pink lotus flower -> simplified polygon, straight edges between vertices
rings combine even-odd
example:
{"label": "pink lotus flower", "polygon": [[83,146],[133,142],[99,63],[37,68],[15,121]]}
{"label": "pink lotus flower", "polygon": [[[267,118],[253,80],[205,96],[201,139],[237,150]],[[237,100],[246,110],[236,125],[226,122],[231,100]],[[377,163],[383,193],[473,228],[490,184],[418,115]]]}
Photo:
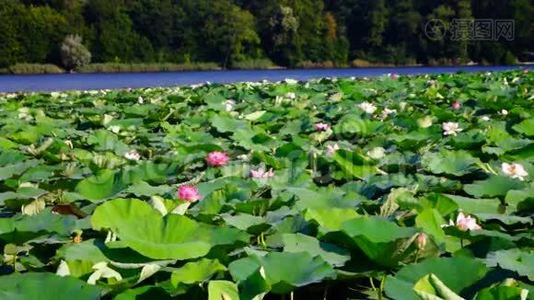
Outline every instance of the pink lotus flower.
{"label": "pink lotus flower", "polygon": [[224,152],[218,151],[213,151],[208,154],[206,158],[207,163],[209,166],[218,167],[223,166],[227,164],[229,160],[229,156]]}
{"label": "pink lotus flower", "polygon": [[427,235],[424,233],[419,233],[416,238],[416,244],[418,249],[423,251],[427,243]]}
{"label": "pink lotus flower", "polygon": [[330,125],[326,123],[316,123],[315,126],[315,130],[318,131],[328,131],[326,130],[330,129]]}
{"label": "pink lotus flower", "polygon": [[253,178],[262,179],[266,179],[274,177],[275,174],[274,173],[272,168],[270,168],[267,172],[264,167],[261,167],[256,170],[252,170],[250,171],[251,175]]}
{"label": "pink lotus flower", "polygon": [[179,199],[189,202],[195,202],[199,200],[200,200],[201,196],[198,190],[195,186],[187,185],[183,185],[178,188],[178,190],[177,195]]}
{"label": "pink lotus flower", "polygon": [[454,101],[451,106],[453,110],[454,109],[455,110],[459,110],[461,107],[462,106],[460,102],[458,101]]}
{"label": "pink lotus flower", "polygon": [[482,228],[476,223],[476,219],[468,215],[464,215],[464,213],[460,212],[457,217],[456,222],[456,227],[462,231],[475,230],[479,230]]}

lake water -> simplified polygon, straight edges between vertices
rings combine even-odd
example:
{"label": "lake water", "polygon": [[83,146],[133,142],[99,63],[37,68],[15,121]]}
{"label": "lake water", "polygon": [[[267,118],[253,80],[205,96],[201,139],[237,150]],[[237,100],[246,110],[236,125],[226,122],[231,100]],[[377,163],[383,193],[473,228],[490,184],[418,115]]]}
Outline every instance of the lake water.
{"label": "lake water", "polygon": [[197,84],[206,82],[219,83],[226,83],[248,81],[259,81],[264,80],[277,81],[289,78],[299,80],[326,77],[351,77],[378,76],[390,73],[405,75],[448,73],[461,71],[474,72],[501,71],[522,68],[530,68],[534,66],[469,66],[471,67],[403,67],[381,68],[336,69],[256,70],[177,72],[155,73],[122,73],[100,74],[68,74],[46,75],[0,75],[0,92],[33,91],[89,90],[98,89],[132,88],[162,86],[175,86]]}

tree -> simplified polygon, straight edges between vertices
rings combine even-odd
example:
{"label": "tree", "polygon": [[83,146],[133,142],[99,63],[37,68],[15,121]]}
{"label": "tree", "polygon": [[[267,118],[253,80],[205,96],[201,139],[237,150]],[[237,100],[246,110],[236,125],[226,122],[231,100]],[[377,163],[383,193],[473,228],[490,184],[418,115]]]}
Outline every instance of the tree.
{"label": "tree", "polygon": [[148,38],[152,45],[156,48],[167,48],[172,46],[174,25],[175,21],[174,8],[171,0],[136,0],[129,5],[128,12],[136,32],[137,32]]}
{"label": "tree", "polygon": [[61,46],[61,52],[62,62],[64,67],[69,70],[75,69],[90,63],[91,59],[91,54],[89,50],[82,44],[82,38],[78,35],[67,35],[64,40]]}
{"label": "tree", "polygon": [[254,16],[248,11],[242,9],[229,0],[219,0],[215,1],[207,0],[185,0],[180,2],[180,8],[183,12],[185,17],[181,24],[183,27],[181,30],[183,45],[181,51],[186,54],[194,60],[215,61],[220,63],[225,67],[239,61],[259,56],[261,52],[259,47],[260,41],[255,29]]}
{"label": "tree", "polygon": [[204,28],[204,33],[207,39],[207,43],[214,51],[214,56],[222,58],[223,67],[225,67],[230,63],[245,60],[248,54],[252,53],[259,43],[259,38],[254,29],[254,19],[250,12],[242,10],[237,6],[228,1],[217,1],[213,3],[213,9],[208,16]]}
{"label": "tree", "polygon": [[22,4],[15,0],[0,0],[0,20],[3,20],[0,23],[0,67],[5,67],[18,62],[22,62],[25,50],[20,40],[21,35],[20,30],[21,22],[21,18],[15,18],[12,16],[19,16],[24,14],[25,9]]}
{"label": "tree", "polygon": [[[240,61],[267,57],[278,65],[293,67],[303,61],[321,62],[332,61],[340,65],[357,58],[380,63],[453,63],[474,60],[479,62],[500,63],[512,62],[517,57],[528,60],[534,41],[534,3],[530,0],[497,1],[493,0],[240,0],[0,0],[0,68],[21,62],[62,64],[60,46],[67,33],[74,33],[80,36],[96,62],[198,62],[213,61],[228,66]],[[515,21],[515,37],[511,40],[483,40],[451,39],[451,27],[454,19],[506,19]],[[425,35],[425,23],[433,19],[439,19],[449,27],[443,39],[434,40]]]}
{"label": "tree", "polygon": [[269,42],[272,46],[270,52],[274,57],[276,62],[280,62],[285,65],[294,65],[299,60],[301,55],[300,50],[296,44],[296,38],[298,29],[300,25],[298,20],[296,17],[292,8],[288,6],[279,5],[275,8],[275,12],[268,20],[268,26],[267,31]]}
{"label": "tree", "polygon": [[93,29],[95,36],[94,42],[91,49],[95,61],[104,62],[148,62],[153,61],[154,57],[153,48],[149,40],[134,30],[131,18],[126,12],[127,8],[123,0],[112,1],[104,0],[92,0],[87,3],[85,11],[86,20]]}
{"label": "tree", "polygon": [[370,2],[367,20],[369,27],[368,31],[368,35],[366,39],[367,43],[372,46],[381,46],[383,42],[383,34],[386,28],[388,21],[388,11],[385,5],[385,0],[377,0]]}

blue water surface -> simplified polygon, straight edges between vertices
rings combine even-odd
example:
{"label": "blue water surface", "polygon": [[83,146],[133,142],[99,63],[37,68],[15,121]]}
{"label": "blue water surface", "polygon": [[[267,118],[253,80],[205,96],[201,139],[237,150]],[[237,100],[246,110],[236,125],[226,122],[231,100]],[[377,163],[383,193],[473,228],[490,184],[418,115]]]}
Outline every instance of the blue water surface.
{"label": "blue water surface", "polygon": [[100,89],[132,88],[162,86],[181,86],[208,82],[217,83],[224,83],[267,80],[272,81],[277,81],[289,78],[299,80],[327,77],[351,77],[378,76],[390,73],[402,75],[448,73],[461,71],[472,72],[482,72],[508,70],[522,68],[532,68],[532,66],[463,66],[459,67],[407,67],[373,68],[331,69],[301,69],[279,70],[254,70],[178,72],[141,73],[71,74],[23,75],[0,75],[0,92],[37,91],[89,90]]}

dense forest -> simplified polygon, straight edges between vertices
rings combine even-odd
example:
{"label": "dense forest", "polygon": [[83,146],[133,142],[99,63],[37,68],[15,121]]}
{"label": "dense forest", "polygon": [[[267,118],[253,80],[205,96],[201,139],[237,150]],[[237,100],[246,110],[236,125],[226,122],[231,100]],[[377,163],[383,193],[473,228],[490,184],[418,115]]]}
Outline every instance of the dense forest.
{"label": "dense forest", "polygon": [[[172,62],[176,63],[215,62],[224,67],[231,67],[237,63],[258,60],[270,60],[276,65],[293,67],[301,65],[327,62],[336,66],[343,66],[359,60],[372,63],[399,64],[444,64],[474,62],[493,64],[502,64],[529,59],[526,53],[534,50],[534,2],[530,0],[341,0],[0,0],[0,68],[19,63],[50,63],[62,65],[61,46],[67,35],[79,35],[82,43],[91,52],[91,62],[133,63],[138,62]],[[431,19],[439,19],[449,26],[454,19],[512,19],[515,23],[515,37],[511,40],[454,40],[447,36],[438,40],[427,38],[424,25]]]}

